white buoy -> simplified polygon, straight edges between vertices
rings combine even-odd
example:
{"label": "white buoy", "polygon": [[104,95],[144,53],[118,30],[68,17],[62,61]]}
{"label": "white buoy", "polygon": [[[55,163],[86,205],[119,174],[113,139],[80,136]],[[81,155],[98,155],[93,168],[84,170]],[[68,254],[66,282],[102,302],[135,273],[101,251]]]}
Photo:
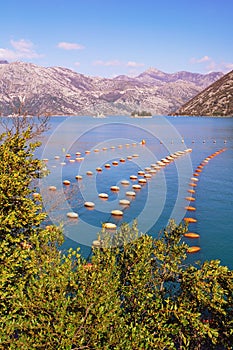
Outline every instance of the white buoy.
{"label": "white buoy", "polygon": [[121,183],[123,185],[128,186],[130,184],[128,180],[122,180]]}
{"label": "white buoy", "polygon": [[86,175],[91,176],[93,175],[93,172],[92,171],[88,171],[87,170]]}
{"label": "white buoy", "polygon": [[115,166],[119,165],[118,164],[118,161],[114,161],[111,163]]}
{"label": "white buoy", "polygon": [[101,242],[98,240],[93,240],[92,245],[92,247],[99,248],[101,246]]}
{"label": "white buoy", "polygon": [[192,182],[193,181],[197,181],[195,182],[199,181],[196,177],[191,177]]}
{"label": "white buoy", "polygon": [[127,191],[126,193],[126,197],[127,196],[133,197],[137,195],[136,194],[134,191]]}
{"label": "white buoy", "polygon": [[113,223],[107,222],[105,224],[104,222],[102,226],[104,229],[108,229],[112,230],[117,228],[117,225]]}
{"label": "white buoy", "polygon": [[121,205],[125,205],[126,206],[130,205],[130,201],[126,199],[122,199],[120,200],[119,201],[120,206]]}
{"label": "white buoy", "polygon": [[57,187],[56,189],[56,186],[50,186],[49,189],[51,191],[56,191]]}
{"label": "white buoy", "polygon": [[140,176],[144,176],[145,172],[143,171],[138,171],[138,175]]}
{"label": "white buoy", "polygon": [[85,202],[84,205],[85,207],[94,208],[95,204],[92,202]]}
{"label": "white buoy", "polygon": [[63,183],[65,185],[70,185],[70,181],[68,180],[64,180]]}
{"label": "white buoy", "polygon": [[135,175],[130,175],[130,179],[133,180],[137,180],[137,176]]}
{"label": "white buoy", "polygon": [[60,156],[55,156],[54,159],[60,159]]}
{"label": "white buoy", "polygon": [[121,189],[117,186],[111,186],[111,190],[114,191],[119,191]]}
{"label": "white buoy", "polygon": [[108,197],[108,194],[104,193],[99,193],[98,197],[99,195],[99,198],[104,199],[108,199],[109,195]]}
{"label": "white buoy", "polygon": [[81,175],[77,175],[74,177],[78,180],[82,180],[82,176]]}
{"label": "white buoy", "polygon": [[[147,173],[146,174],[145,172],[144,177],[149,179],[153,176],[151,174]],[[152,171],[152,170],[153,169],[149,170]]]}
{"label": "white buoy", "polygon": [[157,161],[157,165],[161,166],[165,166],[165,164],[161,161]]}
{"label": "white buoy", "polygon": [[96,170],[98,172],[102,172],[102,168],[101,167],[97,167]]}
{"label": "white buoy", "polygon": [[142,179],[138,179],[138,183],[141,184],[146,184],[147,182],[148,181],[144,178],[140,178]]}
{"label": "white buoy", "polygon": [[123,216],[123,212],[120,210],[112,210],[111,213],[111,215],[116,216]]}
{"label": "white buoy", "polygon": [[165,158],[162,158],[161,161],[166,164],[169,164],[171,162]]}
{"label": "white buoy", "polygon": [[105,163],[105,168],[110,168],[111,166],[108,162],[106,165]]}
{"label": "white buoy", "polygon": [[78,217],[78,213],[72,212],[68,212],[67,215],[67,217],[74,219],[77,219]]}
{"label": "white buoy", "polygon": [[141,185],[137,184],[135,184],[131,187],[135,190],[140,190],[141,189]]}

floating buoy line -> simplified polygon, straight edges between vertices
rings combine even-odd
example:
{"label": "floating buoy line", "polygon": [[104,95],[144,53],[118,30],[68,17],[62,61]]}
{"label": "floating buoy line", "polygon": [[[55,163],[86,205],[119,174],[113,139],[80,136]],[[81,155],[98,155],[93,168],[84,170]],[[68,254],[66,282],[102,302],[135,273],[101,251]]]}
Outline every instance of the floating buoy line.
{"label": "floating buoy line", "polygon": [[[118,204],[122,208],[112,210],[109,217],[109,222],[104,224],[104,229],[108,228],[115,229],[117,225],[111,221],[112,216],[116,220],[121,220],[124,214],[124,211],[130,207],[131,201],[135,198],[142,188],[142,187],[147,185],[148,181],[159,171],[178,159],[180,157],[192,151],[190,147],[188,149],[177,151],[162,158],[155,163],[151,164],[143,169],[139,170],[136,174],[131,174],[128,179],[122,179],[120,182],[122,186],[121,188],[114,183],[106,192],[118,193],[125,187],[129,187],[131,184],[131,191],[130,189],[125,192],[125,198],[120,199]],[[69,152],[65,154],[65,158],[69,163],[82,162],[92,151],[95,155],[102,151],[113,150],[116,148],[122,149],[124,147],[128,150],[131,146],[135,147],[138,145],[144,146],[147,141],[143,139],[140,143],[126,143],[125,145],[111,146],[109,148],[105,147],[101,149],[96,148],[91,151],[90,150],[86,150],[83,155],[78,150],[75,154],[74,160]],[[126,163],[140,157],[138,153],[132,153],[134,154],[115,159],[110,163],[106,163],[101,167],[96,167],[95,172],[91,170],[86,171],[86,176],[90,177],[96,173],[101,174],[104,169],[111,172],[111,168],[119,165],[119,163]],[[82,204],[88,210],[93,210],[96,204],[91,201],[87,201]],[[99,201],[100,200],[108,201],[109,197],[108,193],[103,192],[98,194]],[[66,217],[73,219],[77,219],[78,217],[77,213],[69,212]],[[63,180],[63,185],[68,187],[72,184],[70,180]],[[82,181],[84,175],[79,175],[79,174],[74,177],[78,181]],[[56,190],[56,186],[51,186],[48,188],[52,191]],[[53,158],[59,161],[61,156],[57,155]],[[66,162],[61,162],[60,165],[66,165]],[[44,159],[46,164],[50,159]]]}
{"label": "floating buoy line", "polygon": [[[125,198],[119,199],[119,206],[121,206],[121,210],[119,209],[112,210],[109,217],[109,222],[102,224],[103,229],[116,230],[118,225],[110,221],[112,216],[116,220],[121,220],[124,215],[124,210],[128,210],[132,201],[152,177],[159,171],[175,161],[180,157],[192,151],[190,147],[188,149],[177,151],[162,158],[156,162],[145,168],[140,170],[135,174],[131,174],[128,179],[122,179],[120,182],[122,186],[121,188],[114,184],[107,190],[109,191],[117,193],[121,192],[124,187],[132,186],[132,189],[125,192]],[[211,159],[225,151],[227,148],[223,148],[202,160],[195,170],[190,180],[188,191],[189,195],[185,199],[190,203],[185,208],[188,214],[196,212],[195,201],[195,193],[198,186],[199,177],[205,167]],[[140,141],[142,142],[115,146],[103,147],[102,150],[97,148],[92,151],[88,150],[84,152],[85,156],[82,156],[82,152],[76,152],[74,160],[69,153],[65,154],[65,158],[69,163],[82,162],[92,152],[97,154],[102,151],[113,150],[116,148],[122,149],[124,147],[128,149],[132,146],[142,145],[142,146],[146,144],[146,140]],[[111,171],[111,168],[116,167],[121,163],[126,163],[140,156],[134,152],[133,154],[115,159],[110,163],[103,164],[103,167],[96,167],[95,173],[102,173],[104,167],[107,171]],[[188,215],[182,219],[188,224],[188,226],[196,223],[197,219],[191,215]],[[201,236],[195,232],[188,232],[183,236],[189,239],[197,239]],[[95,208],[95,203],[88,201],[83,203],[83,207],[90,210]],[[200,246],[192,246],[187,249],[187,253],[194,253],[200,251]],[[108,201],[109,195],[106,193],[98,193],[98,199]],[[67,213],[67,217],[71,219],[78,219],[78,213],[74,212]],[[95,172],[89,169],[86,173],[86,177],[91,177]],[[63,185],[69,187],[72,181],[69,180],[63,180]],[[79,175],[79,174],[75,176],[76,181],[81,181],[84,175]],[[56,191],[56,186],[49,186],[49,191]],[[59,155],[54,156],[54,158],[57,162],[61,159]],[[46,165],[50,160],[46,158],[43,160]],[[60,163],[63,167],[67,163],[64,161]],[[34,198],[39,198],[39,194],[35,193]]]}
{"label": "floating buoy line", "polygon": [[[212,159],[223,152],[226,151],[226,147],[213,153],[209,156],[204,159],[196,168],[194,172],[192,177],[190,178],[191,182],[189,184],[190,188],[186,190],[194,196],[190,196],[185,197],[186,200],[190,202],[195,202],[195,198],[196,188],[199,180],[198,178],[204,169],[204,168],[209,162]],[[191,239],[196,239],[200,238],[200,234],[193,232],[189,232],[184,234],[184,237]],[[189,225],[189,224],[196,223],[198,219],[191,217],[188,216],[183,218],[184,222]],[[187,253],[195,253],[201,250],[200,246],[191,246],[187,248]],[[187,205],[189,206],[185,206],[186,211],[188,212],[192,212],[196,211],[196,207],[192,205]]]}

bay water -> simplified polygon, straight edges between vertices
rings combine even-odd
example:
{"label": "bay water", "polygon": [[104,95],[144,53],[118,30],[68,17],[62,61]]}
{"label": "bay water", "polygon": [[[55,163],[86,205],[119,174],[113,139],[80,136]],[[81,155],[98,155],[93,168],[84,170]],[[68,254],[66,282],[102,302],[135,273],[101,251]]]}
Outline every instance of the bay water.
{"label": "bay water", "polygon": [[[43,135],[42,145],[36,154],[45,160],[45,168],[51,173],[38,184],[38,191],[42,192],[45,208],[49,214],[48,223],[63,223],[65,238],[63,249],[79,246],[83,255],[87,257],[91,252],[91,246],[104,222],[112,222],[118,226],[123,222],[132,223],[136,218],[140,231],[157,237],[172,217],[179,223],[185,217],[194,217],[197,221],[189,225],[189,231],[200,234],[198,239],[183,238],[191,246],[200,246],[200,252],[193,254],[189,254],[188,261],[219,259],[223,265],[233,268],[233,118],[187,117],[165,117],[153,116],[152,118],[108,117],[101,119],[86,116],[80,117],[62,117],[52,117],[49,122],[51,128]],[[155,173],[151,172],[151,177],[136,193],[135,197],[128,197],[126,191],[132,191],[132,186],[139,181],[130,179],[131,174],[138,176],[138,171],[149,172],[149,168],[159,160],[176,152],[192,148],[192,152],[186,152]],[[198,175],[194,192],[195,202],[189,203],[186,198],[189,194],[191,178],[204,159],[220,150],[225,150],[209,160]],[[80,217],[76,220],[67,218],[67,212],[77,212]],[[112,209],[123,210],[123,217],[111,216]],[[124,208],[119,203],[119,199],[130,199],[130,205]],[[97,195],[103,192],[109,195],[108,201],[101,200]],[[96,206],[91,210],[83,205],[87,201],[93,202]],[[192,212],[186,212],[186,205],[194,206],[196,210]],[[112,191],[110,186],[119,186],[119,192]],[[126,186],[121,184],[121,180],[128,180],[130,184]],[[69,186],[62,185],[64,180],[71,181]],[[49,190],[49,186],[56,186],[56,191]],[[81,175],[83,180],[77,180],[75,175]],[[101,173],[96,171],[96,167],[102,167]],[[112,161],[118,161],[118,165],[113,165]],[[110,163],[110,169],[104,166]],[[122,157],[126,162],[119,162]],[[89,170],[93,175],[86,175]]]}

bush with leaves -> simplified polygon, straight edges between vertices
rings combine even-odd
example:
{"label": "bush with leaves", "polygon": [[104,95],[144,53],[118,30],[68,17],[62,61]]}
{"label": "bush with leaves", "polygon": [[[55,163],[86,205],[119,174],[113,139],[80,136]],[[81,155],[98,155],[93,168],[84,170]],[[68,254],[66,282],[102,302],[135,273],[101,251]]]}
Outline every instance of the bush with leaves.
{"label": "bush with leaves", "polygon": [[131,226],[123,224],[118,231],[112,235],[103,229],[99,234],[100,248],[93,248],[93,253],[89,261],[85,261],[77,252],[71,249],[64,255],[61,250],[63,239],[61,227],[52,226],[44,227],[46,214],[43,210],[41,198],[33,198],[34,181],[41,176],[43,164],[32,155],[39,144],[31,141],[32,134],[30,128],[21,132],[1,134],[0,147],[0,197],[1,201],[0,214],[0,281],[1,285],[0,294],[0,349],[113,349],[120,350],[157,349],[161,350],[174,349],[206,350],[211,349],[232,349],[233,339],[232,329],[233,303],[233,272],[216,261],[205,262],[199,266],[188,265],[186,259],[187,246],[182,239],[186,228],[171,221],[159,238],[155,239],[148,235],[139,234],[136,223]]}

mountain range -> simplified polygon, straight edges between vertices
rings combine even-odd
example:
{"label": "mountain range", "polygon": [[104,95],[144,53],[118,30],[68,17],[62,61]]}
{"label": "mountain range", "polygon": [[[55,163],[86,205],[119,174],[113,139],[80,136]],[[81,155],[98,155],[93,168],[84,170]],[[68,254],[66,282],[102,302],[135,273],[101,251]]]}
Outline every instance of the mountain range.
{"label": "mountain range", "polygon": [[42,67],[31,63],[17,62],[9,63],[6,61],[0,61],[0,115],[26,114],[31,115],[95,115],[99,113],[111,115],[130,115],[132,111],[147,111],[155,115],[165,115],[174,113],[184,104],[223,76],[223,72],[214,72],[207,74],[201,74],[182,71],[170,74],[151,68],[135,77],[131,77],[123,75],[112,78],[94,77],[81,74],[66,68],[58,67]]}
{"label": "mountain range", "polygon": [[233,71],[231,71],[212,84],[207,88],[185,104],[175,112],[176,115],[207,116],[233,116]]}

